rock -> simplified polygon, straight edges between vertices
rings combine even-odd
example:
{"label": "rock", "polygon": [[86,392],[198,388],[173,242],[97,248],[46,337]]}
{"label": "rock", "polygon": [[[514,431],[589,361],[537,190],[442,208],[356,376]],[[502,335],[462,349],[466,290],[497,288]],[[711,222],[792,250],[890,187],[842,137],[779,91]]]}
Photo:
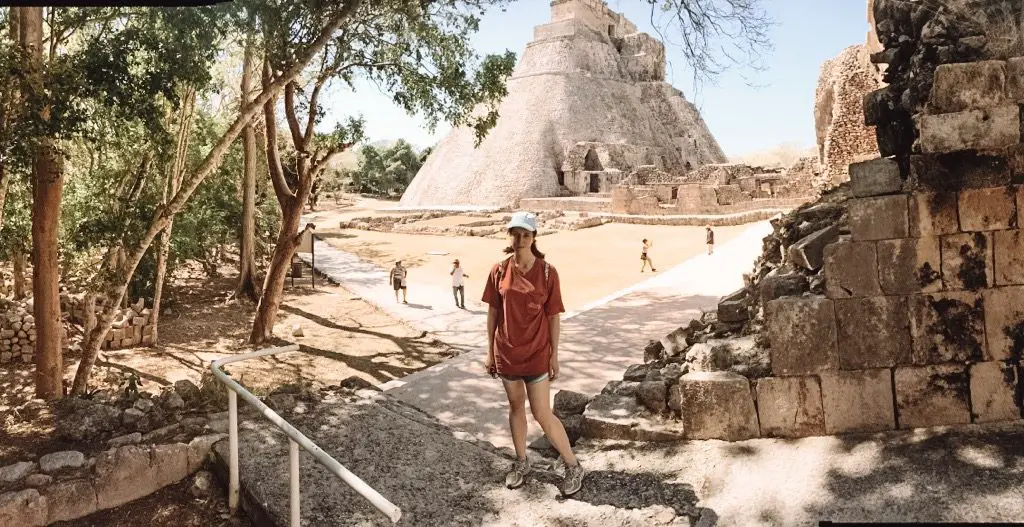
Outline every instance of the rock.
{"label": "rock", "polygon": [[76,407],[70,413],[58,410],[58,417],[56,427],[56,434],[62,438],[77,441],[85,441],[94,439],[108,432],[115,430],[120,426],[122,419],[120,409],[104,404],[96,404],[76,398],[68,398],[64,400],[76,400],[81,401],[86,404],[71,403]]}
{"label": "rock", "polygon": [[53,481],[53,477],[46,474],[32,474],[25,478],[24,482],[27,487],[31,487],[35,488],[44,487],[48,485]]}
{"label": "rock", "polygon": [[41,527],[48,524],[47,518],[48,506],[46,498],[33,488],[20,491],[0,494],[0,525],[23,527]]}
{"label": "rock", "polygon": [[339,387],[346,390],[355,391],[366,389],[370,389],[380,391],[380,388],[360,376],[351,376],[339,382]]}
{"label": "rock", "polygon": [[785,296],[799,296],[808,291],[809,285],[807,279],[804,275],[797,273],[776,273],[770,274],[762,279],[759,285],[762,305],[766,304],[770,301]]}
{"label": "rock", "polygon": [[296,406],[296,399],[295,395],[287,393],[275,393],[267,396],[264,401],[266,405],[278,413],[291,411]]}
{"label": "rock", "polygon": [[667,394],[667,386],[662,380],[649,380],[640,383],[637,393],[637,397],[642,404],[653,412],[661,414],[666,410]]}
{"label": "rock", "polygon": [[[186,405],[192,406],[199,402],[203,396],[202,390],[189,380],[179,380],[174,383],[174,390],[183,400]],[[222,393],[225,388],[219,383],[215,383],[221,390]],[[226,399],[226,394],[222,397]],[[212,374],[208,373],[212,377]]]}
{"label": "rock", "polygon": [[0,468],[0,483],[9,484],[15,483],[36,471],[36,464],[33,462],[23,461]]}
{"label": "rock", "polygon": [[133,407],[126,410],[123,414],[122,421],[125,426],[131,427],[137,425],[142,419],[145,415],[145,413],[138,409]]}
{"label": "rock", "polygon": [[203,464],[214,444],[228,436],[227,434],[219,433],[196,436],[188,443],[188,467],[189,471],[194,471],[199,469]]}
{"label": "rock", "polygon": [[208,471],[203,470],[196,473],[189,488],[190,495],[197,499],[206,499],[210,497],[212,493],[213,483],[213,475]]}
{"label": "rock", "polygon": [[644,349],[644,363],[650,363],[648,362],[663,360],[665,357],[665,347],[660,341],[651,340],[650,339]]}
{"label": "rock", "polygon": [[646,378],[648,371],[648,365],[630,365],[627,369],[623,376],[623,380],[637,382],[642,381]]}
{"label": "rock", "polygon": [[757,415],[748,379],[736,374],[725,372],[698,372],[687,374],[680,379],[682,417],[687,439],[719,439],[734,441],[758,437],[759,433]]}
{"label": "rock", "polygon": [[142,438],[142,434],[138,432],[134,432],[126,435],[119,436],[109,440],[107,444],[111,447],[118,447],[130,444],[136,444],[140,442]]}
{"label": "rock", "polygon": [[162,395],[162,404],[168,411],[175,411],[183,409],[185,406],[185,400],[175,391],[170,391]]}
{"label": "rock", "polygon": [[673,363],[669,363],[660,371],[664,380],[671,384],[675,383],[683,374],[682,368],[679,364]]}
{"label": "rock", "polygon": [[39,459],[40,469],[47,474],[52,474],[64,469],[75,468],[79,468],[85,464],[85,457],[83,453],[76,451],[62,451],[44,455]]}
{"label": "rock", "polygon": [[602,390],[601,394],[613,394],[619,396],[634,397],[636,394],[639,386],[639,382],[633,381],[610,381]]}
{"label": "rock", "polygon": [[150,399],[141,398],[134,402],[133,407],[143,412],[147,412],[151,410],[154,406],[154,404]]}
{"label": "rock", "polygon": [[97,501],[95,489],[91,481],[87,479],[75,479],[56,483],[42,491],[48,502],[48,523],[73,520],[92,514],[97,511]]}
{"label": "rock", "polygon": [[838,239],[839,235],[839,228],[835,225],[831,225],[815,232],[803,238],[789,247],[788,252],[790,261],[803,268],[812,271],[816,271],[822,267],[824,247]]}
{"label": "rock", "polygon": [[[696,321],[691,321],[691,326],[678,328],[661,338],[659,342],[663,351],[662,356],[665,357],[677,356],[685,350],[689,344],[688,339],[694,333],[692,322]],[[645,362],[650,362],[646,360],[646,351],[645,354]],[[699,321],[696,325],[700,326]]]}
{"label": "rock", "polygon": [[626,397],[609,394],[599,394],[588,406],[583,416],[585,420],[585,436],[595,438],[643,441],[669,441],[681,439],[683,430],[679,423],[670,421],[662,423],[652,420],[642,405],[638,403],[635,397]]}
{"label": "rock", "polygon": [[585,394],[568,390],[560,390],[554,395],[553,402],[553,413],[560,418],[564,418],[573,415],[580,415],[584,413],[587,405],[594,398]]}

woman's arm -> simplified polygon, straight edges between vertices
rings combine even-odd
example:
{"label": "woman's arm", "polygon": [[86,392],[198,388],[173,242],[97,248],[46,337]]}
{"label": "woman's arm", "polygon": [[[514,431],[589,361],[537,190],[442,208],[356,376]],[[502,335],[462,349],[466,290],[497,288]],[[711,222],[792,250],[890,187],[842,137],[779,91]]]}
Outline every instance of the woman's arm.
{"label": "woman's arm", "polygon": [[490,370],[494,363],[494,338],[499,316],[497,307],[489,306],[487,318],[488,349],[485,363]]}
{"label": "woman's arm", "polygon": [[557,357],[557,353],[559,344],[560,332],[560,313],[558,313],[549,317],[549,328],[551,347],[552,357]]}

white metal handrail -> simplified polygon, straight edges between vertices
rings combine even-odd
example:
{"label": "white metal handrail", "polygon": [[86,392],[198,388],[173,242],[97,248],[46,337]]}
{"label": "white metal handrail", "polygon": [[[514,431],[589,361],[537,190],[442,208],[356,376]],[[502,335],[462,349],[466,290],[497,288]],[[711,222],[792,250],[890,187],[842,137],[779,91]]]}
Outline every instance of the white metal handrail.
{"label": "white metal handrail", "polygon": [[221,369],[222,365],[269,355],[298,351],[298,345],[280,347],[270,348],[250,353],[219,359],[211,362],[211,369],[215,377],[227,386],[229,407],[229,506],[232,512],[236,511],[239,503],[238,427],[237,396],[241,395],[243,399],[256,409],[289,437],[290,497],[290,526],[296,527],[300,526],[299,446],[311,454],[318,462],[369,501],[396,524],[401,517],[401,510],[324,451]]}

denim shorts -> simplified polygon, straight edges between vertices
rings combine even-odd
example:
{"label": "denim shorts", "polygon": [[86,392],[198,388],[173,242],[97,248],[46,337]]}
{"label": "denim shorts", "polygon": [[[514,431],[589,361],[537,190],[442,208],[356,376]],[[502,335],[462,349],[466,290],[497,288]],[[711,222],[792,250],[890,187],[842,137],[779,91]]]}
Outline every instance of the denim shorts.
{"label": "denim shorts", "polygon": [[499,377],[506,381],[512,382],[521,380],[528,384],[535,384],[544,380],[548,379],[548,373],[544,373],[539,375],[519,376],[513,376],[499,375]]}

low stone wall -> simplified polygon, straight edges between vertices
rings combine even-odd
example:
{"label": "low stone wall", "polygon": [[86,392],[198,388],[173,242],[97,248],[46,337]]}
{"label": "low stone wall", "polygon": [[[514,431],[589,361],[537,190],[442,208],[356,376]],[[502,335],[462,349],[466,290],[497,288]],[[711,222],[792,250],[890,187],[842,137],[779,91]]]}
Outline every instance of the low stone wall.
{"label": "low stone wall", "polygon": [[612,212],[612,201],[608,198],[593,198],[564,197],[560,198],[532,198],[519,200],[519,208],[524,210],[539,211],[570,211],[593,212]]}
{"label": "low stone wall", "polygon": [[[111,328],[107,333],[101,348],[114,350],[134,347],[140,345],[148,346],[153,344],[153,328],[150,322],[151,310],[145,307],[145,299],[139,298],[135,304],[125,309],[118,309],[115,313]],[[62,311],[69,314],[72,322],[83,326],[85,319],[85,311],[84,294],[80,293],[72,295],[65,294],[61,296]],[[101,306],[97,305],[95,309],[96,314],[100,312]]]}
{"label": "low stone wall", "polygon": [[195,472],[203,465],[214,444],[227,434],[209,434],[195,437],[188,443],[178,442],[162,444],[128,444],[111,448],[93,457],[88,457],[77,451],[54,452],[43,456],[38,461],[24,461],[0,468],[0,485],[9,490],[0,495],[0,526],[36,527],[80,518],[101,510],[113,508],[153,493],[164,487],[178,482]]}

